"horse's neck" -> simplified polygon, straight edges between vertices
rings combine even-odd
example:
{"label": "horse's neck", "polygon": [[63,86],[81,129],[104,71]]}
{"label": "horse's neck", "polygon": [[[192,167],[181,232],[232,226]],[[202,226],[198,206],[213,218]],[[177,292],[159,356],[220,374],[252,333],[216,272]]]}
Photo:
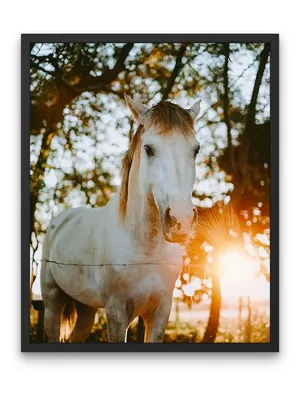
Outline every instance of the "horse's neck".
{"label": "horse's neck", "polygon": [[128,189],[128,195],[126,215],[126,225],[132,240],[136,243],[148,244],[151,247],[155,247],[160,244],[164,243],[163,235],[159,228],[158,212],[153,199],[151,196],[143,197],[140,192],[138,182],[138,176],[137,171],[133,171],[130,175]]}

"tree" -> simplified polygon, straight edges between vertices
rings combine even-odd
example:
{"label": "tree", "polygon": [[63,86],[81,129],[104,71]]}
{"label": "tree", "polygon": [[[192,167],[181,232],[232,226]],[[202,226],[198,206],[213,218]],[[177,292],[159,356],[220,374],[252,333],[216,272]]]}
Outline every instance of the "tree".
{"label": "tree", "polygon": [[[238,213],[242,212],[245,216],[257,209],[257,204],[263,202],[268,215],[269,208],[267,204],[269,202],[268,193],[268,189],[261,191],[261,182],[269,184],[269,175],[264,166],[269,166],[269,154],[262,154],[268,147],[270,138],[269,133],[270,127],[268,121],[258,127],[255,123],[256,110],[258,95],[270,51],[269,44],[265,44],[259,56],[259,63],[252,93],[251,100],[246,110],[244,128],[238,138],[239,142],[235,148],[233,145],[231,131],[232,122],[230,118],[230,111],[234,116],[234,110],[230,103],[229,94],[229,73],[230,45],[227,43],[223,45],[224,62],[223,69],[223,116],[227,131],[227,145],[226,149],[220,157],[220,166],[223,166],[227,174],[232,176],[232,180],[234,183],[234,191],[230,194],[233,207]],[[214,268],[212,272],[212,289],[210,314],[203,342],[214,342],[218,328],[221,302],[221,294],[219,277]],[[260,170],[260,176],[259,180],[255,179],[256,175],[253,172],[253,168]],[[249,226],[243,224],[243,231],[249,231]],[[266,217],[263,217],[259,220],[266,224]],[[227,226],[227,233],[231,227]],[[255,218],[257,226],[258,218]]]}

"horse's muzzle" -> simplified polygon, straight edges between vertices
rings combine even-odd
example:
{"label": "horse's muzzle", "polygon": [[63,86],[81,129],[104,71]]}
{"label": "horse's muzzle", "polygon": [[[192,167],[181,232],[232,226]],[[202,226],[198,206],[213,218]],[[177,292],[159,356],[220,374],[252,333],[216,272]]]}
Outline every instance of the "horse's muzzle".
{"label": "horse's muzzle", "polygon": [[164,232],[163,231],[165,240],[171,243],[174,243],[183,244],[187,243],[191,235],[184,233],[186,234],[168,233]]}
{"label": "horse's muzzle", "polygon": [[191,210],[192,212],[191,214],[184,216],[186,218],[181,218],[181,223],[172,212],[169,206],[165,211],[163,217],[163,221],[162,221],[164,236],[167,241],[173,243],[178,243],[182,244],[186,243],[189,239],[194,230],[194,228],[197,223],[197,212],[196,207]]}

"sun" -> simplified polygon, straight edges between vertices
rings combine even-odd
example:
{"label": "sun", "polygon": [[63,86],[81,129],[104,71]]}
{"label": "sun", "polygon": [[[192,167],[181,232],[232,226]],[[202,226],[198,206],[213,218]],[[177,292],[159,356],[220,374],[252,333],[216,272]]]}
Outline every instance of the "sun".
{"label": "sun", "polygon": [[251,258],[244,252],[236,250],[228,250],[219,257],[220,276],[222,291],[225,297],[246,296],[250,294],[254,279],[259,269],[259,264],[256,260]]}

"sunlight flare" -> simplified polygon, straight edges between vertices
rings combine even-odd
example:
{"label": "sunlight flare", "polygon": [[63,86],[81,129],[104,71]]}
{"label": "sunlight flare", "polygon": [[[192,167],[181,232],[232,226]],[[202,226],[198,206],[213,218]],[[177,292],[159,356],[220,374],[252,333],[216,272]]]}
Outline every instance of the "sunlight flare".
{"label": "sunlight flare", "polygon": [[229,297],[245,295],[250,295],[251,290],[255,277],[259,270],[259,262],[256,260],[251,258],[244,252],[237,250],[233,250],[222,254],[219,258],[220,271],[220,275],[222,290],[225,297]]}

